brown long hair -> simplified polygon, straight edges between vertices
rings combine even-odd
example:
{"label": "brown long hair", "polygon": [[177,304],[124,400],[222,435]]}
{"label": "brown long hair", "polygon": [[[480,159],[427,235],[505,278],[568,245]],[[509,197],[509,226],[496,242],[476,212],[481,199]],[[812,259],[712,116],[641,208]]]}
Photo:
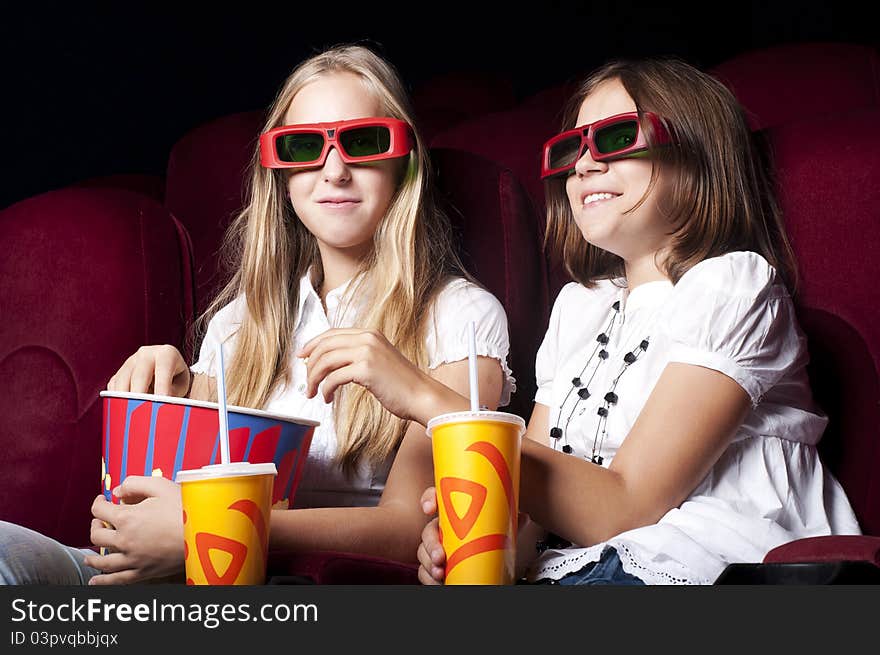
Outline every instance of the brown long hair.
{"label": "brown long hair", "polygon": [[[600,84],[609,80],[619,80],[640,111],[659,114],[672,133],[672,145],[651,149],[654,165],[649,193],[661,173],[669,176],[669,199],[661,206],[669,221],[672,246],[662,262],[657,262],[674,283],[690,268],[702,260],[738,250],[755,251],[773,265],[792,293],[796,286],[796,265],[775,197],[769,154],[750,131],[740,104],[728,89],[715,78],[676,58],[611,62],[591,73],[565,106],[562,130],[574,129],[582,101]],[[588,288],[600,280],[625,276],[623,259],[586,242],[576,226],[565,190],[565,178],[546,180],[547,224],[545,244],[561,255],[568,274]]]}
{"label": "brown long hair", "polygon": [[[320,278],[323,272],[316,240],[296,216],[287,195],[287,172],[261,167],[258,147],[252,155],[247,204],[229,228],[224,244],[227,260],[234,262],[232,278],[200,319],[201,330],[218,310],[240,296],[245,298],[247,310],[237,333],[237,346],[229,366],[227,391],[230,403],[262,409],[278,386],[289,383],[289,368],[299,296],[299,280],[310,270]],[[356,326],[380,331],[408,359],[421,368],[427,368],[426,334],[428,308],[444,282],[452,275],[463,275],[463,268],[454,249],[447,217],[437,208],[432,193],[432,174],[426,148],[416,131],[415,145],[406,163],[401,182],[375,234],[373,248],[344,297],[357,299],[362,311],[356,317]],[[322,75],[343,72],[359,76],[366,92],[376,96],[385,115],[414,124],[413,110],[400,77],[392,65],[364,46],[355,45],[335,46],[304,61],[289,75],[267,113],[265,131],[283,124],[285,113],[298,90]],[[386,411],[368,391],[354,384],[337,391],[334,410],[338,439],[338,459],[345,473],[353,473],[362,462],[380,463],[396,448],[409,424]]]}

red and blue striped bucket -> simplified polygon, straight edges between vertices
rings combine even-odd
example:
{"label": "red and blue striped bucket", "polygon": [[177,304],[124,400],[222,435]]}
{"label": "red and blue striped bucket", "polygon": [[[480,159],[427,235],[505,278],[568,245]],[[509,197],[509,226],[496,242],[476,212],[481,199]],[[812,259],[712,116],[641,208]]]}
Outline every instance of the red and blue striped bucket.
{"label": "red and blue striped bucket", "polygon": [[[102,391],[100,395],[103,399],[102,491],[110,502],[118,502],[110,493],[129,475],[160,476],[173,480],[178,471],[220,463],[218,404],[158,395]],[[273,489],[273,507],[291,508],[317,421],[271,414],[263,411],[233,406],[227,406],[231,461],[247,461],[253,463],[274,463],[278,472]]]}

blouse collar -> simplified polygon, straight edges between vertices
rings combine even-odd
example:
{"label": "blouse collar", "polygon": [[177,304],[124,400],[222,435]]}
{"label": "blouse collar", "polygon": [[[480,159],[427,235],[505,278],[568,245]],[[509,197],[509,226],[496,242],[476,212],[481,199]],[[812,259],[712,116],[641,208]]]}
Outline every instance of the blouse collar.
{"label": "blouse collar", "polygon": [[[302,323],[306,314],[307,303],[323,310],[320,295],[314,288],[311,279],[311,268],[300,279],[298,304],[297,311],[298,323]],[[325,301],[327,309],[327,320],[333,326],[347,291],[357,276],[355,276],[328,292]]]}
{"label": "blouse collar", "polygon": [[670,280],[657,280],[643,283],[631,290],[626,288],[623,289],[622,294],[624,309],[627,313],[632,313],[643,308],[655,308],[667,299],[674,286]]}

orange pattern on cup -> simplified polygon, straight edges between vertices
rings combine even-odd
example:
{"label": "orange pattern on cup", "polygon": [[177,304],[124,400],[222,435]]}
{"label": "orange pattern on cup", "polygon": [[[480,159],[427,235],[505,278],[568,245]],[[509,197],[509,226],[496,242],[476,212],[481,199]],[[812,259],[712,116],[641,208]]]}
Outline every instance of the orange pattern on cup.
{"label": "orange pattern on cup", "polygon": [[187,584],[235,585],[264,583],[268,540],[268,514],[273,476],[256,475],[183,482],[181,486],[184,506],[189,510],[183,512]]}
{"label": "orange pattern on cup", "polygon": [[501,412],[460,412],[431,419],[428,432],[433,441],[435,480],[437,491],[441,542],[446,553],[446,584],[509,584],[513,582],[518,498],[520,442],[525,427],[521,418]]}
{"label": "orange pattern on cup", "polygon": [[[447,557],[446,576],[461,562],[476,555],[494,550],[503,550],[510,546],[510,539],[507,534],[492,534],[479,537],[471,541],[464,541],[472,529],[484,506],[487,494],[486,486],[460,478],[445,477],[440,480],[441,493],[447,512],[447,517],[454,532],[463,543]],[[511,477],[503,455],[492,443],[481,441],[470,445],[464,451],[477,453],[489,461],[496,473],[504,491],[509,509],[509,517],[517,517]],[[472,497],[464,517],[460,517],[456,512],[451,496],[453,492],[463,493]]]}

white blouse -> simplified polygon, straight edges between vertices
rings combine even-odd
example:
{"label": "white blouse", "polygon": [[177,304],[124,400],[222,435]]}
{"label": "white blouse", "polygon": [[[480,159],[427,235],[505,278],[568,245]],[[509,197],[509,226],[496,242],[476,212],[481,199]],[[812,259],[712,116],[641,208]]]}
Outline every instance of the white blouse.
{"label": "white blouse", "polygon": [[[384,488],[394,455],[375,467],[366,464],[351,478],[345,476],[336,460],[337,440],[331,403],[325,403],[320,393],[310,399],[304,395],[307,376],[305,364],[293,354],[310,340],[332,327],[352,327],[357,299],[352,302],[345,295],[351,281],[329,292],[326,299],[327,313],[307,274],[300,281],[299,301],[293,347],[290,357],[291,381],[287,387],[279,385],[264,409],[269,412],[311,419],[320,422],[313,435],[311,446],[294,502],[297,507],[370,506],[377,504]],[[504,377],[500,405],[507,405],[516,383],[507,364],[509,341],[506,315],[502,305],[491,293],[462,278],[454,278],[440,291],[432,308],[426,340],[430,369],[468,358],[468,323],[476,321],[476,354],[497,359],[502,366]],[[224,361],[228,367],[236,341],[236,333],[246,309],[245,298],[240,297],[223,308],[211,319],[200,349],[199,360],[190,368],[193,372],[216,376],[214,358],[218,342],[224,342]]]}
{"label": "white blouse", "polygon": [[[550,426],[565,429],[557,449],[568,443],[576,456],[590,458],[595,447],[608,468],[668,362],[681,362],[718,370],[736,381],[750,396],[753,408],[713,468],[680,506],[669,511],[656,524],[627,531],[601,544],[544,551],[531,568],[529,579],[558,579],[598,559],[608,544],[618,551],[624,570],[650,584],[711,584],[729,562],[760,562],[770,549],[797,538],[833,534],[859,534],[859,526],[842,488],[818,458],[816,447],[828,420],[814,405],[806,373],[808,358],[805,338],[797,323],[793,303],[773,268],[762,256],[751,252],[735,252],[701,262],[689,270],[676,285],[664,280],[642,284],[630,292],[606,279],[590,290],[575,282],[564,286],[555,302],[549,327],[536,359],[537,390],[535,401],[549,407]],[[622,367],[623,356],[648,338],[648,347],[620,378],[615,390],[619,401],[608,410],[603,440],[597,412]],[[599,334],[607,329],[617,299],[621,310],[606,347],[608,359],[591,358]],[[588,381],[592,395],[584,401],[571,392],[573,377]]]}

